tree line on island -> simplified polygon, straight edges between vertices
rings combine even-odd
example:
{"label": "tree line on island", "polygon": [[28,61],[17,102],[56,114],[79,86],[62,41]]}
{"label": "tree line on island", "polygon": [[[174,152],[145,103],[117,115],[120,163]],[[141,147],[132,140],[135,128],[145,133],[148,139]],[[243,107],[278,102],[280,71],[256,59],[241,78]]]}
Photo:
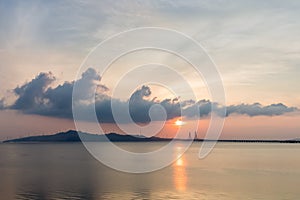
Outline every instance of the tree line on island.
{"label": "tree line on island", "polygon": [[[146,137],[142,135],[130,135],[114,133],[111,133],[99,135],[82,132],[80,131],[70,130],[65,132],[61,132],[51,135],[44,135],[32,136],[20,138],[12,139],[3,141],[3,143],[27,143],[58,142],[103,142],[107,141],[118,142],[154,142],[165,141],[167,142],[173,140],[173,138],[163,138],[154,136],[150,137]],[[222,140],[216,140],[219,142],[249,142],[254,143],[259,142],[274,143],[300,143],[300,140],[296,139],[284,140],[251,140],[247,139],[243,140],[240,139],[236,140]],[[192,140],[201,142],[206,141],[216,141],[214,140],[206,140],[197,138],[197,137],[193,138],[189,137],[188,139],[176,139],[174,140],[183,141]]]}

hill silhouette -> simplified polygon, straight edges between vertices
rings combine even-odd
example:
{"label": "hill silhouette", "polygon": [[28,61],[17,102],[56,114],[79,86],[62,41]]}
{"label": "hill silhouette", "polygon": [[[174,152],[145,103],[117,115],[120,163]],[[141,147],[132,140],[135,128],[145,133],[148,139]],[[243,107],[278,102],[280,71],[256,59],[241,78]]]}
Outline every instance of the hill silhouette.
{"label": "hill silhouette", "polygon": [[128,142],[151,141],[160,141],[171,140],[169,139],[162,138],[156,137],[149,137],[134,135],[126,135],[114,133],[110,133],[103,135],[99,135],[82,132],[79,132],[74,130],[70,130],[66,132],[62,132],[51,135],[45,135],[33,136],[21,138],[14,139],[3,141],[5,143],[31,142],[82,142],[80,141],[96,142],[107,141],[107,139],[114,142],[123,142],[121,141]]}
{"label": "hill silhouette", "polygon": [[[93,134],[72,130],[64,132],[60,132],[52,135],[42,135],[26,137],[14,139],[3,141],[3,143],[31,143],[54,142],[103,142],[107,141],[118,142],[143,142],[166,141],[171,141],[172,138],[148,137],[140,135],[128,135],[115,133],[111,133],[100,135]],[[216,140],[219,142],[229,142],[250,143],[300,143],[300,139],[282,140],[250,140],[244,139],[246,140]],[[194,141],[216,141],[214,140],[194,139]],[[176,139],[174,140],[184,141],[191,140],[189,139]]]}

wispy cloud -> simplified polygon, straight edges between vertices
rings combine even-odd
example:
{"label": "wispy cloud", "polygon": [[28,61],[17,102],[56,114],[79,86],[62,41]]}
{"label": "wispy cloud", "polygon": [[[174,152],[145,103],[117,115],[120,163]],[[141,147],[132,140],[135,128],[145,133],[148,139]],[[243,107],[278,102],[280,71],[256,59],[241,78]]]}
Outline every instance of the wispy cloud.
{"label": "wispy cloud", "polygon": [[[268,0],[263,2],[258,0],[249,1],[245,0],[237,1],[198,1],[194,0],[182,1],[178,0],[158,1],[123,0],[119,1],[87,1],[77,0],[57,1],[40,1],[30,0],[25,2],[19,1],[0,1],[0,53],[0,73],[13,78],[7,81],[0,80],[1,87],[0,92],[2,93],[11,86],[12,82],[20,83],[21,77],[32,76],[38,72],[50,69],[54,72],[68,74],[63,80],[70,80],[73,75],[70,71],[74,71],[90,49],[107,37],[118,32],[142,26],[157,26],[175,29],[190,35],[200,42],[208,51],[220,68],[225,87],[230,93],[230,98],[236,103],[240,97],[241,91],[246,91],[243,96],[249,99],[254,96],[260,97],[260,101],[272,102],[270,96],[278,96],[277,100],[299,105],[299,67],[300,56],[299,30],[300,5],[299,1],[291,1]],[[258,93],[256,89],[251,89],[247,86],[252,86],[265,92]],[[241,87],[237,91],[236,87]]]}

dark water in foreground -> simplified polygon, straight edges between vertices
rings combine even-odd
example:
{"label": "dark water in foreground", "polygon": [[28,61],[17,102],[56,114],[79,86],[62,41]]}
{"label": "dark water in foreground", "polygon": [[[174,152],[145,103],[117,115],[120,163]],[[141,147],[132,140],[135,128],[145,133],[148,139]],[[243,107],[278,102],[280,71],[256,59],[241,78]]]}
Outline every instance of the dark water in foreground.
{"label": "dark water in foreground", "polygon": [[[183,157],[172,165],[156,172],[144,174],[127,174],[113,170],[103,165],[89,155],[81,144],[63,144],[0,144],[0,199],[133,199],[262,199],[300,199],[300,144],[254,144],[220,143],[209,156],[202,160],[197,158],[200,143],[194,143],[190,149],[185,153]],[[125,148],[134,145],[138,148],[143,148],[147,145],[162,145],[157,143],[119,143]]]}

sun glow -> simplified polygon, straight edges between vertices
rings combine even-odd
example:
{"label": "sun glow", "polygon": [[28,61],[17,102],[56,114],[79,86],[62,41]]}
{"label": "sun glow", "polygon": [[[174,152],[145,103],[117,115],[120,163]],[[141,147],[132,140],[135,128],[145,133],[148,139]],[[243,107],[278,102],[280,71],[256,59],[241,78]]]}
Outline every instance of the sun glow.
{"label": "sun glow", "polygon": [[181,126],[185,124],[186,123],[181,120],[176,120],[175,123],[176,126]]}

